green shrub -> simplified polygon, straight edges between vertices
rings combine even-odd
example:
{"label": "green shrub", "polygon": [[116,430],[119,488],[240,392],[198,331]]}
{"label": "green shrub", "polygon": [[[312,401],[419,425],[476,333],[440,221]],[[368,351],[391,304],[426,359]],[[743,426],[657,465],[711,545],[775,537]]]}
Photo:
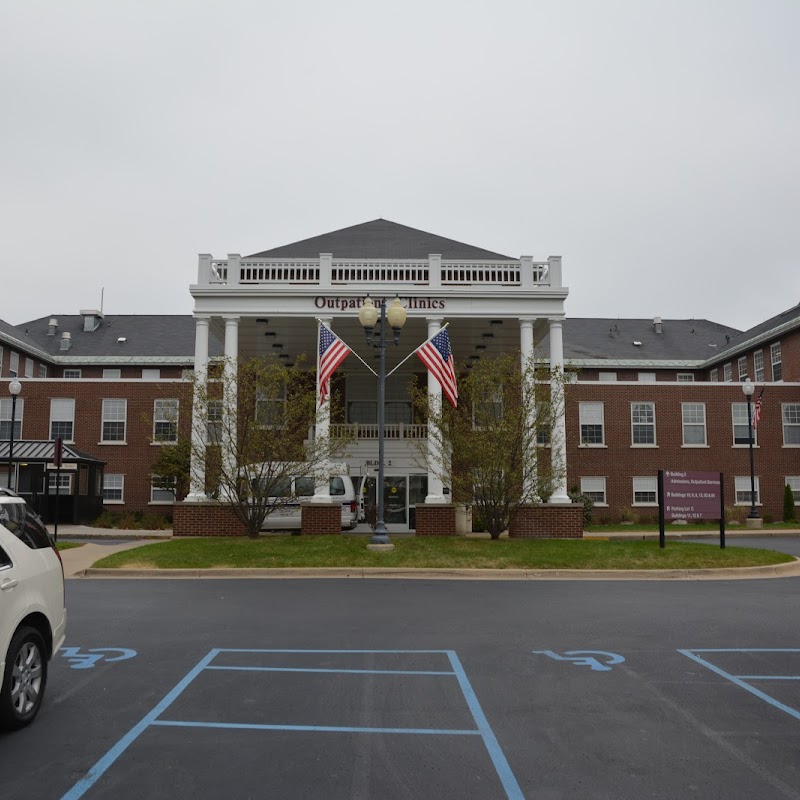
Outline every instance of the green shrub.
{"label": "green shrub", "polygon": [[485,532],[487,528],[485,521],[482,515],[473,508],[472,517],[472,532]]}
{"label": "green shrub", "polygon": [[748,513],[748,509],[742,506],[725,506],[725,518],[726,522],[732,522],[740,524],[744,524],[745,519]]}
{"label": "green shrub", "polygon": [[584,525],[591,525],[592,523],[594,505],[594,501],[589,497],[580,493],[577,489],[577,487],[573,487],[569,494],[569,496],[573,503],[579,503],[583,505],[583,517]]}
{"label": "green shrub", "polygon": [[620,522],[627,524],[636,524],[640,522],[639,514],[630,507],[626,507],[628,508],[623,509],[620,515]]}
{"label": "green shrub", "polygon": [[793,492],[790,485],[786,484],[784,489],[783,508],[783,520],[787,522],[796,520],[796,515]]}
{"label": "green shrub", "polygon": [[171,527],[171,522],[163,515],[151,512],[141,515],[138,527],[144,530],[163,530]]}

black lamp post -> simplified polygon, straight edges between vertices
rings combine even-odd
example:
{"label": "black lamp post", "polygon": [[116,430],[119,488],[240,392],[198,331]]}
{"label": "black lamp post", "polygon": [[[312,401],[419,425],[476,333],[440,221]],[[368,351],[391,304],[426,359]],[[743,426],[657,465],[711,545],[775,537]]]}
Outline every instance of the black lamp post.
{"label": "black lamp post", "polygon": [[12,403],[11,421],[8,466],[7,488],[11,489],[13,464],[13,456],[14,434],[16,402],[17,397],[20,393],[22,387],[20,382],[15,377],[9,384],[8,388],[11,395]]}
{"label": "black lamp post", "polygon": [[[405,323],[407,314],[397,296],[387,310],[385,299],[380,300],[377,309],[371,298],[367,297],[358,313],[359,321],[365,331],[367,343],[379,349],[378,400],[378,473],[376,489],[377,506],[375,531],[369,542],[374,545],[391,545],[384,519],[384,468],[385,386],[385,352],[387,344],[386,336],[387,318],[393,333],[393,344],[398,345],[401,328]],[[380,312],[380,329],[378,342],[373,341],[374,329]]]}
{"label": "black lamp post", "polygon": [[747,377],[742,386],[742,390],[747,400],[748,433],[749,453],[751,496],[751,508],[747,519],[758,519],[759,517],[756,507],[756,502],[754,464],[753,439],[753,425],[751,399],[754,393],[755,387],[750,379]]}

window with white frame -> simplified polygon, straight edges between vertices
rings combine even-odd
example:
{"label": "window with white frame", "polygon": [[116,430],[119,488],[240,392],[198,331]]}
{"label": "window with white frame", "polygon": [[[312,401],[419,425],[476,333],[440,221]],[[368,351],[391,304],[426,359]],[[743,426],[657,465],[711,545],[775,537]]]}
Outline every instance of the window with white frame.
{"label": "window with white frame", "polygon": [[723,366],[723,378],[724,382],[732,382],[732,363],[728,363]]}
{"label": "window with white frame", "polygon": [[263,389],[258,390],[255,412],[257,420],[260,426],[268,428],[279,428],[285,424],[286,412],[287,390],[286,384],[270,387],[271,393]]}
{"label": "window with white frame", "polygon": [[772,380],[776,382],[782,380],[781,346],[780,342],[777,342],[770,345],[770,353],[772,368]]}
{"label": "window with white frame", "polygon": [[785,479],[785,485],[788,485],[791,489],[794,501],[794,505],[800,505],[800,476],[787,476]]}
{"label": "window with white frame", "polygon": [[552,408],[549,404],[542,402],[537,402],[537,415],[536,419],[537,437],[537,445],[545,447],[550,446],[553,423],[552,416]]}
{"label": "window with white frame", "polygon": [[656,445],[655,411],[655,404],[652,402],[632,402],[631,407],[632,445]]}
{"label": "window with white frame", "polygon": [[103,369],[102,374],[103,379],[110,380],[115,380],[121,378],[121,369],[117,368],[106,368],[108,369]]}
{"label": "window with white frame", "polygon": [[25,362],[24,373],[25,377],[29,378],[33,378],[34,370],[34,363],[33,359],[26,357]]}
{"label": "window with white frame", "polygon": [[46,378],[47,376],[47,366],[45,365],[39,365],[38,374],[39,372],[38,377],[41,378]]}
{"label": "window with white frame", "polygon": [[81,369],[63,369],[63,377],[66,379],[81,379]]}
{"label": "window with white frame", "polygon": [[160,368],[142,368],[142,380],[159,380],[161,376],[160,375]]}
{"label": "window with white frame", "polygon": [[177,442],[178,429],[178,414],[179,404],[177,399],[156,399],[154,402],[154,419],[153,438],[154,442],[165,443],[173,443]]}
{"label": "window with white frame", "polygon": [[656,477],[633,477],[633,505],[658,505],[658,489]]}
{"label": "window with white frame", "polygon": [[223,427],[223,421],[224,401],[220,399],[212,399],[207,402],[206,439],[207,444],[218,444],[222,441]]}
{"label": "window with white frame", "polygon": [[595,505],[607,505],[606,492],[606,477],[581,477],[580,481],[581,493],[591,499]]}
{"label": "window with white frame", "polygon": [[747,359],[745,356],[738,358],[737,364],[738,376],[738,380],[741,382],[745,381],[748,375],[747,366]]}
{"label": "window with white frame", "polygon": [[19,369],[19,352],[11,351],[9,355],[9,377],[18,377]]}
{"label": "window with white frame", "polygon": [[171,504],[175,502],[175,486],[176,478],[168,479],[152,477],[151,482],[150,504]]}
{"label": "window with white frame", "polygon": [[715,368],[711,370],[710,369],[709,378],[710,382],[718,382],[718,370],[719,369]]}
{"label": "window with white frame", "polygon": [[608,371],[600,371],[599,374],[599,382],[617,382],[617,373]]}
{"label": "window with white frame", "polygon": [[[11,431],[12,403],[12,398],[0,398],[0,440],[9,440]],[[24,411],[24,398],[18,397],[16,402],[16,406],[14,416],[14,439],[18,440],[22,439],[22,427]]]}
{"label": "window with white frame", "polygon": [[[371,376],[347,374],[345,388],[346,396],[347,422],[359,424],[373,424],[377,422],[377,383]],[[410,377],[406,375],[396,374],[387,378],[385,386],[385,423],[390,424],[406,423],[410,424],[413,420],[413,411],[410,396]]]}
{"label": "window with white frame", "polygon": [[[752,502],[751,499],[751,480],[750,476],[735,476],[735,505],[743,505],[750,506]],[[760,488],[759,477],[755,476],[754,480],[755,494],[755,504],[760,506]]]}
{"label": "window with white frame", "polygon": [[782,410],[783,440],[783,446],[800,446],[800,404],[796,403],[782,403]]}
{"label": "window with white frame", "polygon": [[695,378],[694,373],[677,373],[676,380],[677,378],[677,382],[694,382]]}
{"label": "window with white frame", "polygon": [[638,381],[646,383],[656,383],[656,372],[638,372]]}
{"label": "window with white frame", "polygon": [[474,429],[490,428],[502,420],[504,411],[503,408],[503,392],[502,387],[498,387],[491,394],[480,397],[474,397],[472,405],[472,423]]}
{"label": "window with white frame", "polygon": [[66,442],[70,442],[74,441],[74,430],[75,400],[71,398],[67,399],[53,398],[50,402],[50,440],[60,437]]}
{"label": "window with white frame", "polygon": [[[750,427],[748,418],[747,403],[737,403],[735,402],[731,404],[732,410],[733,438],[734,445],[749,445],[750,441]],[[753,444],[757,445],[757,429],[753,429]]]}
{"label": "window with white frame", "polygon": [[580,441],[581,445],[592,446],[599,446],[604,444],[604,404],[601,402],[580,402],[579,407],[580,435]]}
{"label": "window with white frame", "polygon": [[754,366],[754,382],[764,382],[764,365],[763,350],[753,352]]}
{"label": "window with white frame", "polygon": [[48,488],[49,494],[69,495],[72,493],[72,473],[63,471],[59,473],[51,470],[48,474]]}
{"label": "window with white frame", "polygon": [[102,496],[104,503],[124,503],[124,475],[120,474],[103,474]]}
{"label": "window with white frame", "polygon": [[101,442],[125,442],[126,438],[126,429],[127,399],[122,399],[114,398],[112,399],[103,399],[102,404],[102,415]]}
{"label": "window with white frame", "polygon": [[683,442],[683,446],[706,446],[706,411],[704,403],[682,403],[682,420]]}

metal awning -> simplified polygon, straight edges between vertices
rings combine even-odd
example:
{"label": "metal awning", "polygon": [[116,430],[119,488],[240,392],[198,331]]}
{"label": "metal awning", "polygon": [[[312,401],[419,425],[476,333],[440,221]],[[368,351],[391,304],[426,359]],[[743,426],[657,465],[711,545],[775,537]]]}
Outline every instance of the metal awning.
{"label": "metal awning", "polygon": [[[13,444],[13,451],[12,462],[53,463],[55,451],[55,443],[51,440],[15,440]],[[80,463],[104,465],[106,462],[69,444],[63,444],[62,449],[62,462],[67,463]],[[0,463],[9,461],[10,442],[8,440],[0,441]]]}

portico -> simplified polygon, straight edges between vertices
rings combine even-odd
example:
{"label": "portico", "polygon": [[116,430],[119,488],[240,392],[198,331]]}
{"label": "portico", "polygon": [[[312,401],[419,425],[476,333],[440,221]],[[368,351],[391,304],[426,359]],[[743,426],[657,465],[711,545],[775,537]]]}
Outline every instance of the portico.
{"label": "portico", "polygon": [[[211,327],[223,338],[227,369],[235,371],[238,358],[274,354],[290,365],[303,355],[309,367],[315,365],[317,318],[322,318],[368,364],[375,356],[364,343],[356,312],[365,297],[399,296],[408,313],[401,347],[387,350],[387,371],[447,322],[457,364],[519,349],[524,363],[543,358],[554,368],[564,369],[561,329],[568,290],[562,283],[560,256],[537,262],[530,256],[512,258],[386,221],[377,220],[245,257],[233,253],[223,260],[200,254],[197,283],[189,288],[194,299],[196,380],[204,381],[209,371],[208,338]],[[415,420],[407,388],[411,382],[425,380],[434,401],[441,400],[441,389],[416,357],[402,365],[387,384],[386,443],[386,476],[406,493],[405,505],[396,507],[399,523],[412,524],[409,513],[415,502],[448,503],[447,490],[435,472],[419,467],[412,440],[427,438],[426,422]],[[369,478],[377,452],[377,420],[374,376],[352,355],[342,367],[338,388],[344,397],[344,420],[328,420],[332,437],[346,428],[353,439],[346,458],[352,475]],[[549,457],[560,464],[567,465],[562,402]],[[205,466],[197,455],[192,465],[191,500],[204,500]],[[569,503],[564,477],[550,496],[550,503]],[[553,380],[551,392],[561,392],[560,382]],[[442,459],[442,453],[429,452],[429,460]],[[545,339],[549,342],[546,354],[539,351]],[[428,437],[428,448],[435,448],[433,437]],[[235,381],[225,382],[235,392]]]}

